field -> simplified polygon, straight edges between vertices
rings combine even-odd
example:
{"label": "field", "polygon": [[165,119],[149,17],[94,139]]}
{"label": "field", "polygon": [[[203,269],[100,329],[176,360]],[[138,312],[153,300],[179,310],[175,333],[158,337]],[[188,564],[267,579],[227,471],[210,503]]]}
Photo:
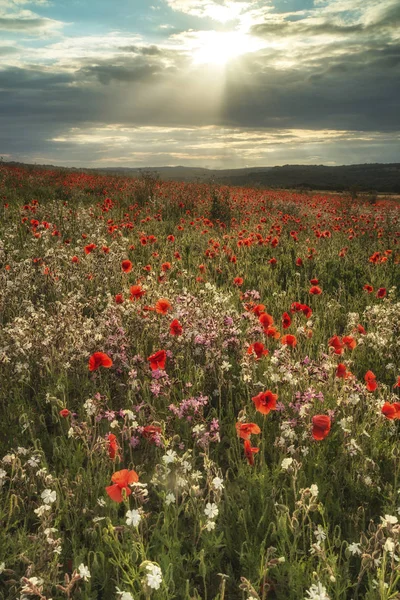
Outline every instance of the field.
{"label": "field", "polygon": [[306,194],[157,181],[147,173],[137,179],[52,170],[0,167],[0,599],[206,600],[386,600],[400,598],[400,204],[394,199],[380,198],[374,203],[334,194]]}

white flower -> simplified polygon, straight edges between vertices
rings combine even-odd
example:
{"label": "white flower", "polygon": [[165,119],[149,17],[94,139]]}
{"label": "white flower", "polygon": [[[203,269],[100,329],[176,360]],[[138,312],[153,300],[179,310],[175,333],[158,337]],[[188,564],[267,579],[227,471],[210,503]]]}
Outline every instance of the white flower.
{"label": "white flower", "polygon": [[318,496],[319,490],[317,485],[316,484],[312,484],[310,487],[310,491],[313,498],[317,498]]}
{"label": "white flower", "polygon": [[31,458],[27,460],[27,464],[33,468],[37,468],[39,465],[39,458],[35,456],[32,456]]}
{"label": "white flower", "polygon": [[289,457],[282,460],[281,466],[282,470],[286,471],[291,465],[293,462],[293,458]]}
{"label": "white flower", "polygon": [[135,600],[130,592],[125,592],[121,591],[118,587],[116,589],[117,593],[119,596],[120,600]]}
{"label": "white flower", "polygon": [[146,568],[148,572],[147,575],[147,580],[146,582],[149,587],[153,589],[159,589],[162,582],[162,574],[161,570],[159,566],[154,564],[148,564]]}
{"label": "white flower", "polygon": [[205,515],[211,520],[217,517],[219,512],[217,505],[214,503],[207,503],[206,507],[204,510]]}
{"label": "white flower", "polygon": [[174,503],[175,503],[175,496],[172,492],[168,492],[166,495],[165,500],[166,505],[168,506]]}
{"label": "white flower", "polygon": [[398,522],[398,520],[396,516],[388,515],[386,513],[385,517],[381,517],[382,522],[383,526],[387,526],[389,524],[397,524]]}
{"label": "white flower", "polygon": [[49,489],[46,489],[42,492],[41,497],[45,504],[51,504],[55,502],[57,497],[56,491],[53,491]]}
{"label": "white flower", "polygon": [[97,498],[97,504],[102,507],[104,507],[106,504],[105,500],[103,498],[99,498],[98,500]]}
{"label": "white flower", "polygon": [[330,598],[327,594],[326,588],[319,582],[317,583],[319,584],[313,584],[307,592],[308,596],[305,600],[330,600]]}
{"label": "white flower", "polygon": [[138,527],[139,524],[142,518],[141,513],[137,510],[128,510],[126,514],[126,524],[129,526]]}
{"label": "white flower", "polygon": [[0,468],[0,481],[5,478],[7,474],[5,470]]}
{"label": "white flower", "polygon": [[395,544],[393,539],[389,537],[386,541],[384,545],[384,550],[388,552],[393,552],[395,548]]}
{"label": "white flower", "polygon": [[163,461],[165,465],[173,463],[176,461],[177,455],[175,451],[173,450],[168,450],[164,456],[162,458]]}
{"label": "white flower", "polygon": [[1,562],[3,563],[0,563],[0,574],[2,574],[4,572],[5,568],[5,562]]}
{"label": "white flower", "polygon": [[78,568],[78,571],[80,576],[84,581],[88,581],[89,578],[90,580],[91,575],[88,567],[81,563]]}
{"label": "white flower", "polygon": [[360,549],[360,543],[353,543],[348,546],[348,548],[349,552],[353,555],[361,555],[362,553]]}
{"label": "white flower", "polygon": [[39,517],[43,516],[43,513],[44,515],[46,511],[50,511],[51,510],[51,506],[49,505],[43,505],[34,510],[34,513]]}
{"label": "white flower", "polygon": [[314,534],[318,541],[319,542],[324,541],[326,538],[327,537],[325,532],[321,526],[320,524],[315,531],[314,529]]}
{"label": "white flower", "polygon": [[211,520],[208,520],[206,524],[206,527],[207,531],[211,531],[215,529],[215,525],[216,525],[215,521]]}
{"label": "white flower", "polygon": [[221,490],[224,488],[223,481],[220,477],[216,477],[212,480],[212,484],[215,490]]}

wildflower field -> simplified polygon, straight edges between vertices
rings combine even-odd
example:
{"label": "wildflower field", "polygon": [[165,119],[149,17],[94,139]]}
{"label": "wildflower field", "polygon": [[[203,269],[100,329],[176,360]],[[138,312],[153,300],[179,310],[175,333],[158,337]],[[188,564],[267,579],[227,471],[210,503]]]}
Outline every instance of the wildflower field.
{"label": "wildflower field", "polygon": [[383,199],[373,203],[353,201],[346,195],[307,194],[157,181],[149,176],[136,179],[87,174],[76,171],[26,169],[2,165],[0,177],[0,599],[207,600],[386,600],[400,598],[400,228],[398,200]]}

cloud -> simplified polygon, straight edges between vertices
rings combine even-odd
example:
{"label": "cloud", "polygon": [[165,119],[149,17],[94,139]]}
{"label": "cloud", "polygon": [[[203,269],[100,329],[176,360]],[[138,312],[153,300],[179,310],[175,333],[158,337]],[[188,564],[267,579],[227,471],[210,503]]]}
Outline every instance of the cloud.
{"label": "cloud", "polygon": [[249,1],[231,0],[166,0],[167,4],[174,10],[190,15],[202,18],[207,18],[224,23],[238,19],[242,13],[246,12],[254,2]]}

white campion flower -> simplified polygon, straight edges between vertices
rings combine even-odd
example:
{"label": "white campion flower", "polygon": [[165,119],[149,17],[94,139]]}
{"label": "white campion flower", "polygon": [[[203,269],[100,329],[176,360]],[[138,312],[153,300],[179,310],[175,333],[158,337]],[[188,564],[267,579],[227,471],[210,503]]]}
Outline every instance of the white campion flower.
{"label": "white campion flower", "polygon": [[166,505],[168,506],[175,503],[175,496],[172,492],[168,492],[166,495],[165,500]]}
{"label": "white campion flower", "polygon": [[398,522],[398,518],[395,516],[386,514],[384,517],[381,517],[382,525],[384,526],[397,524]]}
{"label": "white campion flower", "polygon": [[281,466],[282,470],[286,471],[290,467],[293,462],[293,458],[289,457],[282,460]]}
{"label": "white campion flower", "polygon": [[353,542],[354,543],[349,544],[348,548],[349,552],[353,555],[361,555],[362,553],[361,549],[360,548],[361,545],[362,544]]}
{"label": "white campion flower", "polygon": [[312,585],[308,591],[306,593],[309,595],[304,599],[307,600],[330,600],[330,598],[327,594],[326,588],[319,582],[317,583],[319,584],[312,584]]}
{"label": "white campion flower", "polygon": [[221,490],[224,488],[223,481],[220,477],[216,476],[212,481],[212,486],[213,486],[215,490]]}
{"label": "white campion flower", "polygon": [[147,564],[147,571],[146,582],[149,587],[156,590],[159,589],[162,582],[162,572],[159,566],[154,564]]}
{"label": "white campion flower", "polygon": [[325,540],[327,536],[321,525],[318,525],[317,529],[314,530],[314,534],[318,541],[319,542],[323,541]]}
{"label": "white campion flower", "polygon": [[207,503],[204,512],[210,521],[211,520],[217,517],[219,513],[218,506],[214,503]]}
{"label": "white campion flower", "polygon": [[134,598],[130,592],[127,592],[121,591],[117,586],[116,591],[120,600],[134,600]]}
{"label": "white campion flower", "polygon": [[164,464],[171,464],[175,462],[177,458],[177,453],[173,450],[168,450],[164,456],[162,458]]}
{"label": "white campion flower", "polygon": [[313,498],[317,498],[318,496],[319,490],[317,484],[312,484],[310,487],[310,491]]}
{"label": "white campion flower", "polygon": [[46,512],[51,510],[51,506],[47,504],[47,505],[45,504],[41,506],[34,510],[34,512],[39,518],[45,514]]}
{"label": "white campion flower", "polygon": [[43,500],[44,504],[51,504],[55,502],[57,498],[57,496],[56,491],[48,489],[46,489],[42,492],[41,497]]}
{"label": "white campion flower", "polygon": [[91,575],[88,567],[81,563],[78,568],[78,571],[80,576],[84,581],[88,581],[91,577]]}
{"label": "white campion flower", "polygon": [[0,574],[2,574],[4,572],[5,568],[5,562],[1,562],[3,563],[0,563]]}
{"label": "white campion flower", "polygon": [[215,529],[215,525],[216,525],[215,521],[211,520],[208,520],[205,527],[206,527],[207,531],[209,531],[209,532]]}
{"label": "white campion flower", "polygon": [[393,539],[389,537],[386,541],[384,545],[384,550],[387,552],[393,552],[395,548],[395,543]]}
{"label": "white campion flower", "polygon": [[126,524],[129,526],[138,527],[139,524],[142,518],[141,513],[137,510],[128,510],[126,514]]}

